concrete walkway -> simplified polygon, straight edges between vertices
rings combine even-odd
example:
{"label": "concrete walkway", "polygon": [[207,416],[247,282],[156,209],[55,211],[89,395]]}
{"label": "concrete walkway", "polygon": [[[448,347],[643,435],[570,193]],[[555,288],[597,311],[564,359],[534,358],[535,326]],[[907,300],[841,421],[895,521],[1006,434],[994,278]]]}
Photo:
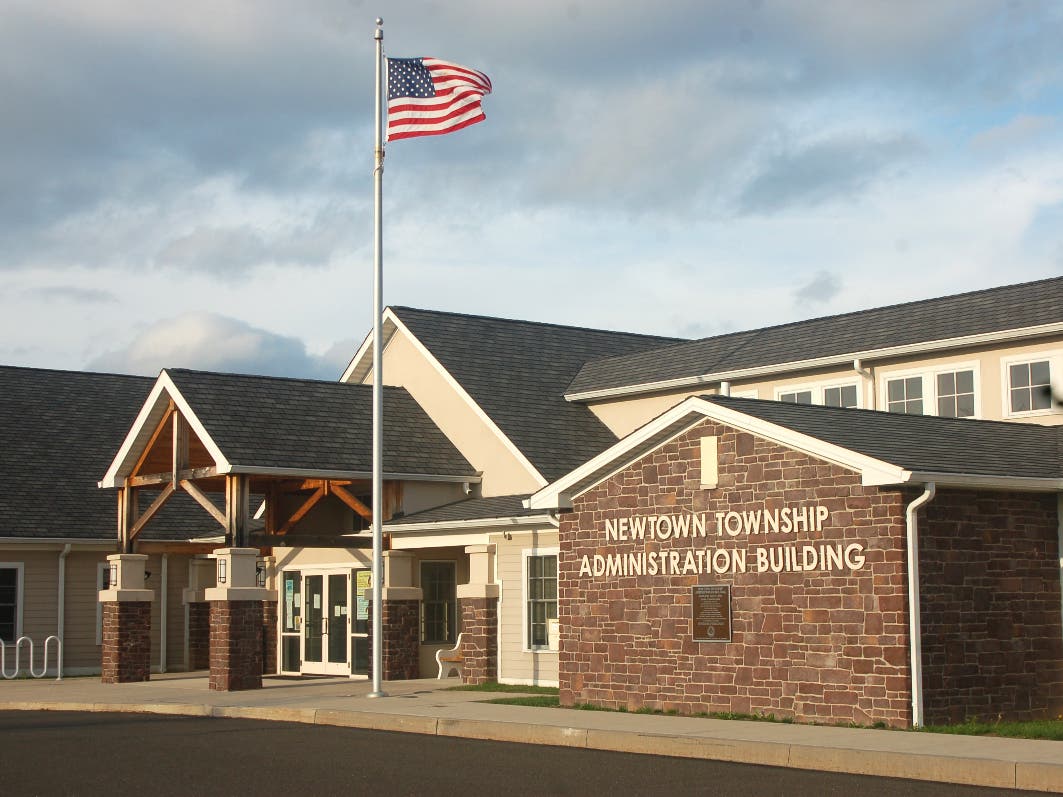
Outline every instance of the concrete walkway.
{"label": "concrete walkway", "polygon": [[369,682],[344,678],[304,679],[266,678],[262,690],[238,692],[210,692],[204,673],[153,675],[151,682],[105,686],[96,678],[72,678],[61,681],[21,680],[0,682],[0,710],[54,710],[138,712],[276,720],[492,740],[566,746],[769,765],[817,770],[1063,793],[1063,742],[960,736],[889,731],[498,705],[482,702],[500,695],[446,690],[458,681],[423,680],[386,683],[387,698],[369,699]]}

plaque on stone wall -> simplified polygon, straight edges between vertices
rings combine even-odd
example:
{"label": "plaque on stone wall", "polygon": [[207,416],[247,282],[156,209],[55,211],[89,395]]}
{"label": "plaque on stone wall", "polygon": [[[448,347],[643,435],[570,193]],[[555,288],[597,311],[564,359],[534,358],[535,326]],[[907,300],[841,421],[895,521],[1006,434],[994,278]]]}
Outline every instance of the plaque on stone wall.
{"label": "plaque on stone wall", "polygon": [[698,585],[692,587],[692,618],[693,640],[699,642],[731,642],[731,598],[729,585]]}

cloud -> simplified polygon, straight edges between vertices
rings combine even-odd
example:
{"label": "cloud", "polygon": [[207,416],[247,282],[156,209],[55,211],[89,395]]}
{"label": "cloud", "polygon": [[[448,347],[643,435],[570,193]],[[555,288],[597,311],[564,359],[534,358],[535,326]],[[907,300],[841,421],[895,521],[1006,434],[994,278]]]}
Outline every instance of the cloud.
{"label": "cloud", "polygon": [[971,138],[971,145],[975,150],[990,151],[1008,151],[1023,147],[1037,140],[1057,126],[1057,121],[1053,116],[1021,114],[1002,124],[984,129]]}
{"label": "cloud", "polygon": [[123,348],[103,354],[89,363],[88,370],[153,375],[168,367],[179,367],[214,371],[325,379],[337,379],[340,373],[332,362],[308,353],[304,344],[296,338],[280,335],[219,314],[198,312],[159,321],[142,330],[132,342]]}
{"label": "cloud", "polygon": [[878,178],[919,152],[921,147],[909,137],[901,136],[875,140],[864,136],[842,136],[836,138],[814,142],[795,149],[788,148],[768,158],[740,195],[739,204],[742,211],[749,213],[775,213],[792,208],[806,208],[829,202],[854,200]]}
{"label": "cloud", "polygon": [[22,294],[32,300],[42,300],[46,302],[57,301],[88,305],[118,303],[118,297],[112,292],[99,289],[71,286],[49,286],[26,289]]}
{"label": "cloud", "polygon": [[799,304],[822,304],[828,302],[840,293],[842,288],[842,281],[836,273],[821,270],[814,275],[812,279],[794,292],[794,301]]}

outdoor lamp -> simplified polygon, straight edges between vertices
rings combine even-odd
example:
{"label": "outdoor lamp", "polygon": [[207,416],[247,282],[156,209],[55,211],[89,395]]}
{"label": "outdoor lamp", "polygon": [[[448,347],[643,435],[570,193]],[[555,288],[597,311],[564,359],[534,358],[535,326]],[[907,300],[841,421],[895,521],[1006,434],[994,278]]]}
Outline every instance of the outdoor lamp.
{"label": "outdoor lamp", "polygon": [[118,568],[117,563],[110,563],[110,569],[109,586],[114,587],[118,587]]}
{"label": "outdoor lamp", "polygon": [[256,564],[256,583],[258,587],[266,587],[266,568],[264,562],[258,561]]}
{"label": "outdoor lamp", "polygon": [[226,583],[227,579],[227,559],[222,558],[218,559],[217,574],[217,581],[220,585]]}

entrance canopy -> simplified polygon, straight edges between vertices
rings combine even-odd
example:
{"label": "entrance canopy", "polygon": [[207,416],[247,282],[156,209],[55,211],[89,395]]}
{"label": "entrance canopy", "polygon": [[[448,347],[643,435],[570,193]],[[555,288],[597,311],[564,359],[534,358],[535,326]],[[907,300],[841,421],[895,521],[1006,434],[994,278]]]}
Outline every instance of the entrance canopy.
{"label": "entrance canopy", "polygon": [[[371,521],[371,388],[365,385],[167,369],[159,377],[99,486],[118,489],[119,536],[125,550],[131,550],[139,533],[178,489],[190,495],[225,532],[227,545],[274,544],[302,525],[314,510],[335,546],[337,533],[357,535]],[[479,474],[404,389],[390,386],[384,390],[384,520],[400,506],[403,481],[479,482]],[[139,505],[142,492],[152,500],[142,512]],[[341,543],[348,548],[362,544],[356,536]],[[252,529],[263,532],[253,541]]]}

